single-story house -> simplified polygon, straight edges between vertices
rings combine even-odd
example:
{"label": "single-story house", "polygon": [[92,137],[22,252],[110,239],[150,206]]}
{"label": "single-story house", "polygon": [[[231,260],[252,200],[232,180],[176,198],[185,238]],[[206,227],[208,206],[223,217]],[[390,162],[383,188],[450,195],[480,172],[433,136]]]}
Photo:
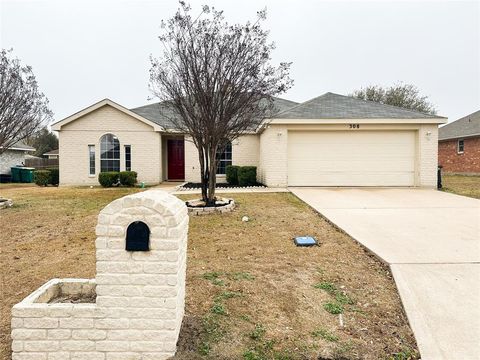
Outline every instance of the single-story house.
{"label": "single-story house", "polygon": [[[299,103],[278,98],[274,99],[276,113],[265,121],[264,126],[240,137],[227,147],[221,158],[217,173],[218,181],[225,181],[225,168],[228,164],[257,166],[257,180],[271,187],[298,186],[401,186],[436,187],[438,125],[447,122],[446,118],[331,93],[327,93],[308,101]],[[123,170],[135,170],[138,174],[138,180],[153,184],[167,180],[200,182],[198,154],[197,149],[187,136],[175,130],[165,114],[168,110],[160,103],[128,109],[110,100],[105,99],[52,125],[52,129],[59,132],[59,161],[61,185],[81,185],[98,184],[98,173],[102,171]]]}
{"label": "single-story house", "polygon": [[10,147],[0,155],[0,174],[5,175],[11,175],[11,167],[19,165],[24,165],[26,157],[28,153],[35,152],[36,149],[23,143],[24,142],[19,141]]}
{"label": "single-story house", "polygon": [[480,110],[439,128],[439,154],[438,163],[442,167],[444,172],[448,173],[467,174],[480,174]]}
{"label": "single-story house", "polygon": [[41,155],[48,159],[58,159],[59,154],[59,150],[58,149],[54,149],[54,150],[49,151]]}

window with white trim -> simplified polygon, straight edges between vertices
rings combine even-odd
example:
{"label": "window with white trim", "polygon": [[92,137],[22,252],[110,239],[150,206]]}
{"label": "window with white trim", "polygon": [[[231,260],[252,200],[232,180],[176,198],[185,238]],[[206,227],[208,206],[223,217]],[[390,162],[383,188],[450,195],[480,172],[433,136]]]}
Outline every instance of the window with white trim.
{"label": "window with white trim", "polygon": [[125,171],[131,171],[131,145],[126,145],[124,146],[125,152]]}
{"label": "window with white trim", "polygon": [[225,147],[223,152],[217,152],[217,158],[218,162],[217,171],[217,175],[222,175],[226,174],[226,168],[228,165],[232,165],[232,145],[229,141]]}
{"label": "window with white trim", "polygon": [[115,135],[111,134],[105,134],[101,139],[100,143],[101,147],[101,152],[100,157],[101,163],[100,172],[116,171],[120,171],[120,143],[118,139]]}
{"label": "window with white trim", "polygon": [[464,153],[464,140],[458,140],[457,147],[457,153],[462,154],[460,153]]}
{"label": "window with white trim", "polygon": [[90,176],[94,176],[95,174],[95,145],[88,145],[89,159],[89,174]]}

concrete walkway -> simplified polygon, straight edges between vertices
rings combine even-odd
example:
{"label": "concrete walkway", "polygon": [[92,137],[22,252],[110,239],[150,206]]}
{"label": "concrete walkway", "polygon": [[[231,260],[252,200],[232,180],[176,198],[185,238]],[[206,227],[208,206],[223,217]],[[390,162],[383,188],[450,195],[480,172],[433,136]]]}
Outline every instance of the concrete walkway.
{"label": "concrete walkway", "polygon": [[398,189],[290,188],[292,192],[385,261],[390,264],[405,309],[416,338],[423,360],[458,359],[467,360],[480,359],[480,201],[434,190],[412,189]]}

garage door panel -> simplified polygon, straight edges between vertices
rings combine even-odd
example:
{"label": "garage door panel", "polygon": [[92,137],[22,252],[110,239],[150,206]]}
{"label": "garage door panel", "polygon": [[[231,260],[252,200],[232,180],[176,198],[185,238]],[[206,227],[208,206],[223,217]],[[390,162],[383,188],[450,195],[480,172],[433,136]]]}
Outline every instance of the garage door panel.
{"label": "garage door panel", "polygon": [[309,172],[324,173],[332,172],[332,173],[345,171],[348,172],[393,172],[414,172],[413,159],[403,159],[366,160],[368,161],[342,160],[316,161],[314,167],[311,166],[312,162],[303,160],[297,160],[297,166],[303,169],[303,173]]}
{"label": "garage door panel", "polygon": [[399,131],[391,131],[321,132],[301,132],[293,131],[288,133],[288,182],[290,186],[413,186],[415,170],[415,132]]}
{"label": "garage door panel", "polygon": [[398,185],[401,184],[405,184],[412,183],[414,180],[413,174],[398,173],[398,174],[387,173],[367,174],[348,174],[341,173],[334,177],[326,175],[321,184],[319,185],[317,181],[313,181],[306,177],[301,183],[289,185],[292,186],[344,186],[370,186],[374,187],[395,186],[410,186],[408,185]]}

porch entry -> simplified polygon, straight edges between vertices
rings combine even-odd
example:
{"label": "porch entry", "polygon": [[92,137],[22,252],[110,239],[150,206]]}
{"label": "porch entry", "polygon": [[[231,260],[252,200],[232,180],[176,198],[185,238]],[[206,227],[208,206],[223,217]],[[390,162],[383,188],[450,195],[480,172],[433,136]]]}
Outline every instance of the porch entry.
{"label": "porch entry", "polygon": [[168,172],[167,174],[168,180],[184,180],[185,176],[185,169],[184,146],[184,139],[167,139],[167,160]]}

